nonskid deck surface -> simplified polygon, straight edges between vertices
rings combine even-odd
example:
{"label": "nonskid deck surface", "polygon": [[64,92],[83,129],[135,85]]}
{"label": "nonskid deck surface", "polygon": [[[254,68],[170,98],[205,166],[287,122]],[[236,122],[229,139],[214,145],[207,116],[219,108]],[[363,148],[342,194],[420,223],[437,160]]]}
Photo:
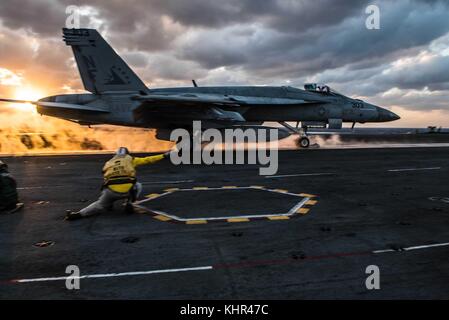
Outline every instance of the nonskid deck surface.
{"label": "nonskid deck surface", "polygon": [[[449,176],[449,147],[434,148],[414,148],[283,151],[279,152],[279,171],[272,177],[260,177],[257,165],[174,166],[167,161],[139,169],[139,179],[144,185],[144,195],[161,194],[170,189],[173,193],[163,201],[164,197],[147,202],[149,208],[192,219],[198,223],[181,222],[147,211],[130,215],[123,214],[119,205],[111,212],[89,219],[71,222],[63,221],[65,210],[81,208],[97,197],[101,183],[101,168],[108,155],[100,155],[5,158],[12,173],[16,176],[25,208],[13,214],[0,216],[0,298],[67,299],[100,298],[198,299],[243,299],[352,298],[361,299],[394,298],[449,298],[449,258],[449,189],[447,183]],[[82,278],[80,290],[66,290],[64,278],[67,265],[79,265]],[[374,264],[380,268],[380,290],[366,290],[366,267]],[[309,202],[301,213],[283,217],[275,215],[303,201]],[[252,209],[255,214],[268,214],[262,219],[246,219],[238,216],[249,214]],[[211,222],[206,218],[223,216],[227,219]],[[273,192],[245,188],[250,186],[277,191]],[[49,246],[33,246],[48,240]],[[286,193],[295,194],[298,198],[290,198]],[[175,189],[189,189],[178,194]]]}

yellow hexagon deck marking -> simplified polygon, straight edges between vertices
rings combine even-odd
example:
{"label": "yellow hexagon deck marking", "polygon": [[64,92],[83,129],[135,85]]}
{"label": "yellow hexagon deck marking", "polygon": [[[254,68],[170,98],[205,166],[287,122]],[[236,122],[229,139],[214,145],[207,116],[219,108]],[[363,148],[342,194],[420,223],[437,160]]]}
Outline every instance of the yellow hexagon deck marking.
{"label": "yellow hexagon deck marking", "polygon": [[[136,204],[136,208],[152,213],[154,218],[160,221],[175,221],[184,223],[189,225],[206,224],[212,221],[224,221],[232,223],[244,222],[248,222],[252,220],[265,219],[274,221],[279,220],[288,220],[297,214],[304,215],[310,211],[310,207],[316,204],[319,201],[311,199],[318,196],[306,193],[291,193],[287,190],[283,189],[270,189],[263,186],[253,185],[248,187],[229,186],[215,187],[211,187],[199,186],[188,189],[172,188],[166,188],[162,194],[154,193],[144,196],[148,199],[139,201]],[[261,215],[232,215],[232,218],[222,217],[218,217],[185,219],[160,211],[154,211],[142,207],[141,203],[147,202],[162,196],[179,191],[185,191],[216,190],[220,189],[256,189],[270,192],[281,193],[304,198],[286,213],[276,213]]]}
{"label": "yellow hexagon deck marking", "polygon": [[156,219],[162,221],[167,221],[172,220],[171,218],[164,215],[157,215],[153,217]]}
{"label": "yellow hexagon deck marking", "polygon": [[160,194],[154,193],[152,194],[146,195],[145,197],[149,199],[154,199],[160,196]]}
{"label": "yellow hexagon deck marking", "polygon": [[207,224],[207,220],[203,220],[197,219],[199,220],[190,220],[186,221],[186,224]]}
{"label": "yellow hexagon deck marking", "polygon": [[310,194],[304,193],[300,193],[299,196],[304,197],[313,198],[318,196]]}
{"label": "yellow hexagon deck marking", "polygon": [[291,218],[288,216],[268,216],[267,218],[270,220],[287,220]]}
{"label": "yellow hexagon deck marking", "polygon": [[273,189],[270,191],[274,192],[283,193],[288,193],[288,190],[282,189]]}
{"label": "yellow hexagon deck marking", "polygon": [[246,222],[251,221],[247,218],[231,218],[227,219],[227,221],[232,223],[237,222]]}

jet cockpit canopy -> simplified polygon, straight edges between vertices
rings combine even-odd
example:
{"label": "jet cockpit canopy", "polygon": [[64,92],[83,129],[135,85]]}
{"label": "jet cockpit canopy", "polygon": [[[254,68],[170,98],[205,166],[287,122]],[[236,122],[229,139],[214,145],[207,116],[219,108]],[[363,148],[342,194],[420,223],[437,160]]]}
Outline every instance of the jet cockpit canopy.
{"label": "jet cockpit canopy", "polygon": [[308,83],[304,85],[304,89],[307,91],[319,92],[328,94],[335,93],[333,94],[338,94],[338,92],[337,92],[328,86],[324,84],[314,83]]}

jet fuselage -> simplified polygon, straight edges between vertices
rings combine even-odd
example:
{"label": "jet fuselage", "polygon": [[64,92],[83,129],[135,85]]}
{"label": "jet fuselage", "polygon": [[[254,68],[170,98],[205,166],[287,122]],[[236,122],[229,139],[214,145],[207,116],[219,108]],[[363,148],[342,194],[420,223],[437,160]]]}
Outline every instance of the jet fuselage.
{"label": "jet fuselage", "polygon": [[[385,109],[363,101],[332,92],[313,92],[291,87],[245,86],[234,86],[230,87],[184,87],[151,89],[146,95],[185,95],[210,95],[231,98],[245,103],[238,106],[220,106],[222,110],[239,112],[247,123],[261,123],[267,121],[292,121],[329,123],[333,120],[337,123],[349,122],[353,123],[382,122],[391,121],[399,119],[397,115]],[[108,124],[152,128],[164,128],[187,127],[195,120],[201,120],[223,126],[236,125],[235,121],[219,120],[212,114],[205,113],[203,108],[199,106],[196,110],[194,102],[189,108],[189,112],[183,112],[185,106],[178,106],[175,102],[171,104],[160,104],[159,102],[139,101],[137,93],[122,92],[114,92],[110,94],[76,94],[58,95],[44,98],[39,101],[45,101],[66,103],[96,107],[111,111],[107,113],[84,112],[80,110],[62,110],[38,106],[38,112],[47,115],[75,121],[84,124]],[[297,105],[293,102],[299,100],[314,103]]]}

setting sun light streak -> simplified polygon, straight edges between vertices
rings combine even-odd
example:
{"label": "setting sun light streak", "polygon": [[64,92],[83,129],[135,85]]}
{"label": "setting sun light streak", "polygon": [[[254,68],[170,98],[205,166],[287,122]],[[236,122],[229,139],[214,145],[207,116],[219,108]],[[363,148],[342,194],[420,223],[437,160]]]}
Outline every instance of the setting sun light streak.
{"label": "setting sun light streak", "polygon": [[[35,101],[43,97],[44,95],[40,90],[30,87],[20,87],[16,90],[14,98],[18,100],[24,100]],[[29,103],[13,103],[9,105],[16,110],[26,111],[30,111],[36,114],[36,110],[35,106]]]}

